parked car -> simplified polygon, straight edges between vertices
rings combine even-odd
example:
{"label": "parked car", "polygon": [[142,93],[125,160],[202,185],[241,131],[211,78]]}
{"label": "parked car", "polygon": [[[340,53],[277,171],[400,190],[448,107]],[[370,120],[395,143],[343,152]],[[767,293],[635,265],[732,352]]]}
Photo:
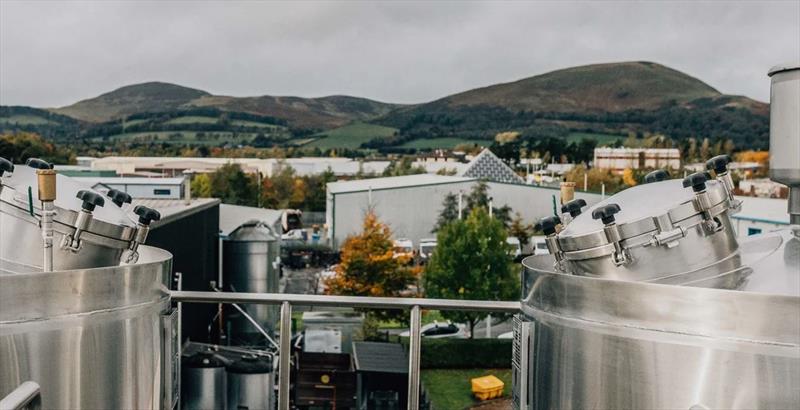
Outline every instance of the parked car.
{"label": "parked car", "polygon": [[532,247],[532,254],[537,255],[550,254],[545,240],[545,236],[532,236],[530,239],[530,243]]}
{"label": "parked car", "polygon": [[413,258],[414,254],[414,250],[413,243],[410,239],[404,238],[399,238],[393,241],[393,257],[396,258],[405,256],[406,257]]}
{"label": "parked car", "polygon": [[427,239],[421,239],[419,243],[418,252],[419,257],[422,263],[426,263],[431,257],[437,245],[437,238],[429,238]]}
{"label": "parked car", "polygon": [[[463,325],[454,324],[449,321],[445,323],[434,321],[434,322],[421,326],[421,336],[428,338],[459,338],[461,339],[469,337],[469,333]],[[409,337],[411,331],[405,331],[399,334],[400,337]]]}
{"label": "parked car", "polygon": [[521,244],[519,238],[510,236],[506,238],[506,242],[509,256],[516,259],[522,255],[522,251]]}

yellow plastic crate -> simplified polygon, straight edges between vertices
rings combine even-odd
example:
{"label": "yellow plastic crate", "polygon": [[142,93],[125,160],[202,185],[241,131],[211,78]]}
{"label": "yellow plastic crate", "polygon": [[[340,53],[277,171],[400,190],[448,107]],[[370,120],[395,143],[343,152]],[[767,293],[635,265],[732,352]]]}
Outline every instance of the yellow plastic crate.
{"label": "yellow plastic crate", "polygon": [[485,376],[471,379],[471,384],[472,392],[477,399],[481,400],[485,400],[497,398],[503,395],[504,384],[503,381],[493,375]]}

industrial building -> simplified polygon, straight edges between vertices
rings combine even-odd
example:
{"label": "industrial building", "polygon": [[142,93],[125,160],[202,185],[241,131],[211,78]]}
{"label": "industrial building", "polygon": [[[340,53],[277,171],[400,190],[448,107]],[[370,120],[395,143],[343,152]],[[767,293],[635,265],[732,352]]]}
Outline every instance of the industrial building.
{"label": "industrial building", "polygon": [[125,192],[134,198],[149,199],[179,199],[189,197],[189,180],[183,177],[152,178],[136,177],[75,177],[76,180],[85,184],[98,192],[105,193],[112,189]]}
{"label": "industrial building", "polygon": [[618,148],[600,147],[594,149],[594,154],[593,167],[604,169],[609,169],[615,172],[621,172],[627,169],[640,169],[649,168],[658,169],[662,168],[679,169],[681,165],[681,160],[680,151],[675,148]]}

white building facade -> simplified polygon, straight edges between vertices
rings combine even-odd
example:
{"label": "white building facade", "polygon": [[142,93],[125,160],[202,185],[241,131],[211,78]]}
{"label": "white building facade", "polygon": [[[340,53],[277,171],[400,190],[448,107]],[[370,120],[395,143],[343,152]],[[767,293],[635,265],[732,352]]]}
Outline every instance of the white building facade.
{"label": "white building facade", "polygon": [[680,151],[675,148],[617,148],[602,147],[595,148],[593,166],[602,169],[610,169],[616,172],[621,172],[628,168],[633,169],[653,168],[657,169],[662,168],[679,169],[681,165]]}

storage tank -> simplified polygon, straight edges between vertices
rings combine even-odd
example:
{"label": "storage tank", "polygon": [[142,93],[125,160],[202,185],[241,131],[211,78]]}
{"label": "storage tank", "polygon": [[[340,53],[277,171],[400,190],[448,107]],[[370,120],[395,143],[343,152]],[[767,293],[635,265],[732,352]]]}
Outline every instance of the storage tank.
{"label": "storage tank", "polygon": [[227,397],[228,409],[245,410],[267,410],[275,408],[274,393],[275,376],[272,357],[251,355],[242,355],[238,360],[231,363],[226,367],[227,379]]}
{"label": "storage tank", "polygon": [[769,70],[768,74],[771,78],[770,111],[770,176],[772,180],[790,186],[789,211],[792,224],[800,225],[800,62],[795,62],[778,65]]}
{"label": "storage tank", "polygon": [[204,350],[183,358],[182,363],[181,390],[181,407],[185,410],[224,410],[226,405],[226,385],[225,362],[212,351]]}
{"label": "storage tank", "polygon": [[[279,276],[277,264],[280,253],[278,237],[267,225],[257,221],[249,221],[232,232],[223,242],[223,281],[225,291],[268,293],[277,293],[279,289]],[[263,344],[264,338],[246,318],[238,312],[231,310],[229,314],[230,332],[229,339],[233,345],[242,345]],[[247,304],[240,306],[265,329],[273,330],[277,319],[278,311],[276,306]]]}
{"label": "storage tank", "polygon": [[[512,397],[516,408],[531,409],[574,408],[638,409],[643,408],[714,409],[797,408],[800,403],[800,293],[800,240],[796,227],[737,240],[728,217],[741,206],[733,195],[725,157],[714,157],[706,165],[714,174],[699,172],[678,181],[663,175],[647,178],[648,184],[625,190],[592,207],[569,209],[575,218],[565,226],[557,216],[542,219],[538,227],[544,231],[550,255],[530,256],[523,261],[522,314],[514,318],[513,383]],[[800,156],[798,71],[796,65],[773,71],[772,136],[773,179],[795,185]]]}
{"label": "storage tank", "polygon": [[[169,301],[172,256],[168,252],[143,245],[150,221],[158,218],[158,211],[142,207],[149,218],[146,224],[134,222],[116,203],[126,198],[115,198],[104,208],[105,198],[68,178],[54,173],[48,163],[31,158],[26,165],[9,166],[9,161],[0,160],[0,312],[0,397],[4,397],[25,381],[39,383],[42,408],[78,408],[85,409],[134,408],[141,409],[172,408],[178,399],[178,314]],[[137,256],[120,266],[121,257],[126,254]],[[59,245],[64,238],[71,238],[70,243]]]}

